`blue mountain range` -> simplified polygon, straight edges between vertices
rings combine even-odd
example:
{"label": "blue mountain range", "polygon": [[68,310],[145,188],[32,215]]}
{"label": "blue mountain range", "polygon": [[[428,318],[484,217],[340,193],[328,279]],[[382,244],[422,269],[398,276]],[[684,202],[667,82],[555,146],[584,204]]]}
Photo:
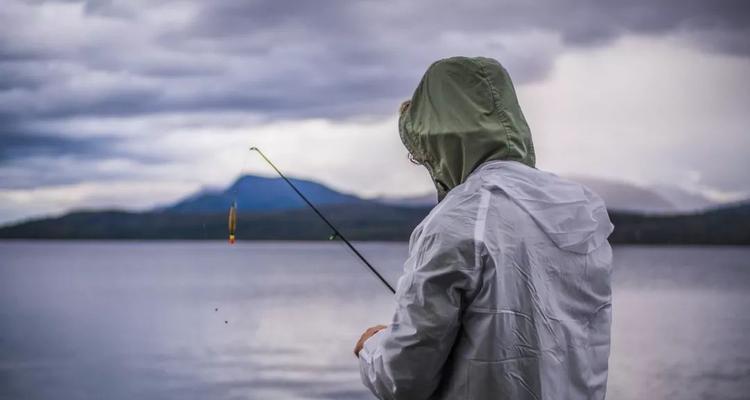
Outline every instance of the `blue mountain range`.
{"label": "blue mountain range", "polygon": [[[282,179],[246,175],[241,177],[225,190],[204,190],[168,206],[145,212],[116,210],[76,211],[62,216],[32,220],[0,228],[0,239],[218,239],[227,240],[227,211],[233,202],[237,201],[240,216],[236,221],[241,240],[319,240],[329,237],[331,232]],[[609,210],[615,229],[609,240],[614,243],[665,244],[701,244],[750,245],[750,202],[720,206],[695,212],[662,214]],[[352,240],[408,240],[413,229],[429,212],[434,204],[434,197],[414,199],[401,199],[385,198],[369,200],[338,192],[319,183],[301,179],[291,179],[295,186]]]}
{"label": "blue mountain range", "polygon": [[[238,178],[228,189],[202,191],[161,209],[168,212],[198,214],[223,213],[236,201],[239,212],[244,213],[248,212],[289,210],[306,207],[304,201],[280,178],[271,178],[252,175],[245,175]],[[291,182],[316,206],[339,205],[361,203],[368,203],[369,201],[356,196],[339,192],[319,183],[302,179],[290,178]]]}

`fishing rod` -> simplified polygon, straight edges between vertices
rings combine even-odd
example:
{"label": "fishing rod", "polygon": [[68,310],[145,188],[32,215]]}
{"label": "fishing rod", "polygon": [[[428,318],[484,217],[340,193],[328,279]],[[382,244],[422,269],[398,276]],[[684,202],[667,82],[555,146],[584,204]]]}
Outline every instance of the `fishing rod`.
{"label": "fishing rod", "polygon": [[305,202],[328,226],[333,232],[332,238],[339,237],[369,269],[391,292],[395,294],[395,290],[373,266],[368,261],[346,238],[297,188],[265,155],[261,150],[256,147],[250,147],[249,151],[256,151],[275,171]]}

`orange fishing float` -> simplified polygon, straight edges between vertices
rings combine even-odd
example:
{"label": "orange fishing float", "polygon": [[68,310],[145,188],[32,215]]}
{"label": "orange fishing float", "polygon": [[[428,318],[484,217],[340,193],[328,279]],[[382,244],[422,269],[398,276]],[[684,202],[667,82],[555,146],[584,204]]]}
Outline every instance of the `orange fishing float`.
{"label": "orange fishing float", "polygon": [[229,212],[228,222],[229,238],[229,243],[234,245],[235,241],[235,234],[237,222],[237,205],[235,200],[230,207]]}

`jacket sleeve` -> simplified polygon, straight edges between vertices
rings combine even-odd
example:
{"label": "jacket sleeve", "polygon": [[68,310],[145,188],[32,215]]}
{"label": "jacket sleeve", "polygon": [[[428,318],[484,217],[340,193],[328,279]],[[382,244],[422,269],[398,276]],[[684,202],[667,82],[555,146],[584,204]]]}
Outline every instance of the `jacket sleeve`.
{"label": "jacket sleeve", "polygon": [[406,263],[405,272],[399,282],[396,296],[397,308],[391,324],[366,341],[359,355],[360,372],[363,383],[381,400],[399,399],[419,400],[428,398],[435,390],[440,382],[442,369],[451,351],[461,323],[462,306],[472,285],[471,275],[474,268],[474,249],[473,240],[459,240],[454,234],[437,232],[428,234],[418,241]]}

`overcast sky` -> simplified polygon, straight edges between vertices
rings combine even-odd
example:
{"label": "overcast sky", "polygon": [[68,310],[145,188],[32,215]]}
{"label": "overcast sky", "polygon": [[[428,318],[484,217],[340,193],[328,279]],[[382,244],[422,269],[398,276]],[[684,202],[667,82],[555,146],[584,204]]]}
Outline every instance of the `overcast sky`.
{"label": "overcast sky", "polygon": [[538,150],[538,167],[560,174],[593,176],[645,185],[670,184],[726,201],[750,195],[750,5],[749,1],[641,0],[619,2],[594,0],[502,1],[225,1],[78,1],[4,0],[0,12],[0,223],[79,208],[116,207],[142,209],[171,201],[207,186],[225,186],[243,172],[270,175],[268,167],[246,151],[251,144],[261,147],[287,174],[321,181],[335,188],[367,196],[420,194],[433,189],[425,171],[410,164],[397,134],[396,111],[401,101],[409,97],[430,62],[453,55],[494,57],[506,66],[513,77]]}

